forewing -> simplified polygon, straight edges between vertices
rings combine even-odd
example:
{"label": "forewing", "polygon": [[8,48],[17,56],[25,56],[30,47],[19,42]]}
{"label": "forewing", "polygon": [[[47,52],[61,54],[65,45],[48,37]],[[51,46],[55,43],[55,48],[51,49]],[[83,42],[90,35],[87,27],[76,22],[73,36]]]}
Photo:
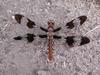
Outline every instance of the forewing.
{"label": "forewing", "polygon": [[27,21],[26,25],[28,28],[32,28],[36,25],[34,21],[32,21],[24,16],[20,14],[16,14],[14,15],[16,22],[17,20],[17,23],[21,24],[23,18],[27,19]]}
{"label": "forewing", "polygon": [[79,20],[79,25],[81,25],[86,21],[87,17],[88,16],[86,16],[82,15],[84,16],[80,16],[75,19],[72,20],[66,24],[67,28],[72,29],[76,26],[75,25],[74,21],[77,19]]}
{"label": "forewing", "polygon": [[17,23],[21,24],[21,20],[24,16],[20,14],[16,14],[14,15],[16,22],[17,20]]}
{"label": "forewing", "polygon": [[41,27],[40,28],[41,30],[47,32],[48,32],[48,29]]}
{"label": "forewing", "polygon": [[54,28],[53,32],[57,32],[61,30],[61,27],[59,27],[55,29]]}

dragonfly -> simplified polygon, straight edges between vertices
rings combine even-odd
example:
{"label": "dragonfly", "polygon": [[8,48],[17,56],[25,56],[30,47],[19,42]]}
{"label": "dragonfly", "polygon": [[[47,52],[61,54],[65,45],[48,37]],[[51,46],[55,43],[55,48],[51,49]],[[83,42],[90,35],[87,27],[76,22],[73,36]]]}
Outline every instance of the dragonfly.
{"label": "dragonfly", "polygon": [[[38,36],[34,34],[36,33],[27,33],[26,36],[16,36],[12,39],[17,40],[22,40],[23,38],[28,40],[26,41],[29,43],[30,43],[34,41],[36,36],[37,37],[38,37],[42,39],[45,38],[47,39],[48,55],[48,60],[51,61],[52,61],[54,57],[53,54],[54,48],[53,50],[54,40],[52,39],[57,39],[58,40],[63,38],[63,36],[55,34],[56,33],[60,31],[61,29],[62,31],[62,27],[54,28],[55,24],[56,23],[52,20],[49,20],[47,23],[48,26],[49,27],[45,28],[41,26],[39,26],[39,29],[45,32],[47,34],[39,34]],[[89,37],[80,35],[81,36],[77,37],[77,35],[69,35],[64,37],[65,41],[66,44],[70,47],[75,47],[76,45],[74,44],[78,43],[77,46],[81,46],[89,43],[90,41]],[[83,23],[87,20],[87,16],[83,15],[81,16],[80,16],[72,20],[67,23],[66,23],[65,27],[67,30],[68,28],[70,32],[74,27],[75,29],[75,20],[78,19],[79,23],[78,21],[79,28],[82,24],[83,26]],[[27,21],[26,26],[30,29],[34,29],[36,25],[36,23],[28,18],[27,19],[24,15],[20,14],[16,14],[15,13],[14,18],[18,24],[21,24],[22,23],[22,19],[25,18],[26,18]],[[79,41],[76,40],[78,39]]]}

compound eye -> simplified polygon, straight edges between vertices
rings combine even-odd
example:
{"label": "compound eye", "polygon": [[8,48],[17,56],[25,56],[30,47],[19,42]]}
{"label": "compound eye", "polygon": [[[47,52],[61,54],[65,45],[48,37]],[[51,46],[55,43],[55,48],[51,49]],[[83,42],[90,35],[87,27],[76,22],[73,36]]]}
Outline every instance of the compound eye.
{"label": "compound eye", "polygon": [[50,22],[47,23],[50,24]]}
{"label": "compound eye", "polygon": [[52,25],[54,25],[54,22],[52,22]]}

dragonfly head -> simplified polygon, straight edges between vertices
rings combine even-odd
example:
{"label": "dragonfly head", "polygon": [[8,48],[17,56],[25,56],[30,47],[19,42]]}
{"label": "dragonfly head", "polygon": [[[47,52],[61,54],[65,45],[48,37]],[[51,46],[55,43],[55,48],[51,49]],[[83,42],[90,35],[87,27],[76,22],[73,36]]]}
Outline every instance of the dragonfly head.
{"label": "dragonfly head", "polygon": [[49,20],[48,22],[48,26],[49,28],[53,28],[54,24],[54,21],[53,20]]}

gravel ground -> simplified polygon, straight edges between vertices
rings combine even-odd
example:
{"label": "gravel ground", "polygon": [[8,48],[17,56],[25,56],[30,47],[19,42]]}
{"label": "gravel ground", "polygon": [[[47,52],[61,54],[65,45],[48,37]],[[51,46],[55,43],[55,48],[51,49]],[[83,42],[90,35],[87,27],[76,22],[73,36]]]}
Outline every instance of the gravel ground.
{"label": "gravel ground", "polygon": [[[0,75],[100,75],[100,0],[0,0]],[[27,43],[26,40],[18,41],[17,41],[12,38],[18,35],[23,35],[28,32],[33,33],[37,33],[44,34],[38,28],[33,30],[32,29],[30,30],[21,25],[17,24],[13,17],[14,14],[21,14],[35,22],[37,26],[47,27],[47,21],[51,19],[55,21],[56,26],[54,27],[62,27],[63,29],[59,34],[63,35],[65,32],[65,24],[75,18],[82,15],[86,15],[87,16],[87,20],[82,26],[80,29],[81,31],[81,35],[84,35],[89,37],[91,41],[91,42],[87,44],[82,46],[78,46],[71,48],[66,48],[66,47],[63,42],[64,40],[55,41],[54,52],[54,58],[55,60],[51,62],[47,62],[47,44],[45,39],[35,38],[35,41],[31,43]]]}

